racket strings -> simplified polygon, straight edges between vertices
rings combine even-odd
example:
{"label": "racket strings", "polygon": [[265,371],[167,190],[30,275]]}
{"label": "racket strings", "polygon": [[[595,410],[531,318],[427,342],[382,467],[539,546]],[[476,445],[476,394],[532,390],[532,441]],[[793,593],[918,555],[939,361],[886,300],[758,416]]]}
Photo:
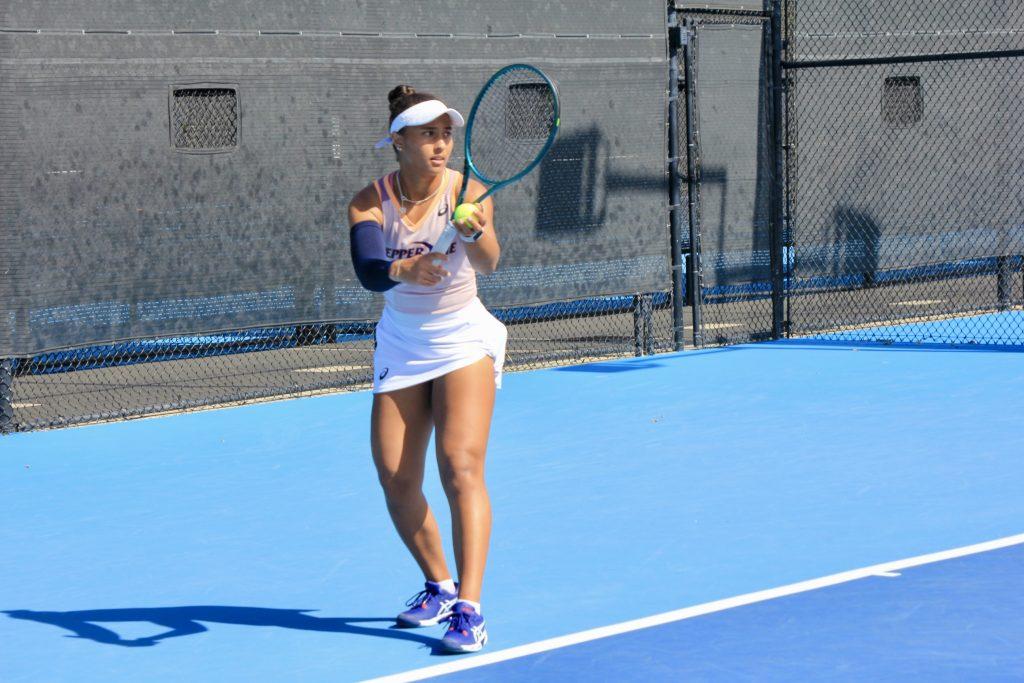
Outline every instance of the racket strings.
{"label": "racket strings", "polygon": [[530,167],[545,150],[556,123],[556,96],[550,84],[534,71],[526,69],[512,69],[493,82],[476,107],[470,141],[470,155],[479,174],[492,183],[510,179]]}

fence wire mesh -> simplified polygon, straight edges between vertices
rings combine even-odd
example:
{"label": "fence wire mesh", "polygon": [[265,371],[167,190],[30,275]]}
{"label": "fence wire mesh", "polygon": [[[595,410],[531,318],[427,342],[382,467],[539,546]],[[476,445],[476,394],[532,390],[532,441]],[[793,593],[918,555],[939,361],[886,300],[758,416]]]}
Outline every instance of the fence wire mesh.
{"label": "fence wire mesh", "polygon": [[[689,274],[696,273],[700,327],[694,336],[687,307],[684,320],[672,320],[671,292],[659,285],[617,286],[586,294],[573,283],[627,281],[638,266],[665,274],[644,281],[670,282],[668,258],[608,260],[598,271],[586,263],[521,263],[480,287],[485,302],[521,280],[556,283],[564,295],[521,306],[495,299],[494,313],[509,327],[508,371],[672,351],[675,325],[684,329],[687,344],[726,344],[770,338],[773,332],[770,202],[784,201],[783,253],[773,255],[784,267],[787,334],[831,339],[1023,346],[1024,333],[1024,137],[1024,5],[997,0],[965,1],[781,0],[783,26],[775,26],[768,10],[692,8],[676,1],[693,34],[677,53],[687,102],[676,110],[680,150],[689,150],[681,191],[696,241],[684,230],[682,244]],[[245,329],[138,338],[100,344],[93,338],[45,352],[0,360],[0,430],[30,430],[370,386],[374,325],[372,319],[277,325],[239,321]],[[622,209],[627,198],[647,197],[647,208],[633,235],[669,244],[668,220],[654,216],[667,192],[665,168],[653,168],[616,137],[579,127],[561,138],[537,178],[536,234],[519,240],[520,249],[568,249],[629,218]],[[237,122],[242,102],[230,85],[171,90],[172,146],[179,151],[205,152],[241,144]],[[772,31],[785,31],[784,78],[785,183],[776,177],[770,78]],[[215,121],[213,138],[190,136],[192,121]],[[622,242],[610,237],[598,250],[602,259]],[[551,192],[554,180],[568,177],[574,189]],[[602,82],[591,73],[586,92],[598,90]],[[665,132],[651,130],[649,139],[659,141]]]}
{"label": "fence wire mesh", "polygon": [[764,43],[769,40],[767,16],[761,11],[730,11],[688,10],[690,38],[687,45],[686,72],[690,105],[680,113],[679,129],[685,131],[692,160],[692,177],[683,184],[685,198],[694,206],[689,218],[699,234],[701,337],[704,344],[719,345],[768,339],[772,331],[772,314],[769,236],[769,200],[772,187],[771,150],[768,124],[767,57]]}
{"label": "fence wire mesh", "polygon": [[[537,65],[557,84],[561,105],[570,112],[542,166],[497,196],[495,221],[504,251],[499,272],[478,279],[480,298],[509,326],[508,370],[673,349],[668,300],[672,274],[667,225],[665,3],[660,0],[603,3],[599,13],[552,5],[547,12],[528,12],[503,0],[476,1],[472,14],[388,0],[355,14],[329,2],[297,19],[275,2],[139,4],[113,14],[101,3],[73,3],[56,14],[47,3],[21,4],[0,33],[0,109],[1,175],[0,240],[0,431],[31,429],[367,386],[371,377],[372,327],[382,300],[359,286],[350,263],[345,204],[372,179],[394,170],[393,154],[372,149],[387,127],[386,93],[400,82],[431,92],[467,112],[480,86],[500,67],[525,62]],[[521,141],[538,131],[513,117],[505,134]],[[535,103],[539,94],[529,83],[515,87],[513,104]],[[457,133],[451,168],[462,166],[462,138]],[[380,59],[413,51],[417,60]],[[451,33],[437,33],[438,10]]]}
{"label": "fence wire mesh", "polygon": [[1024,210],[1020,190],[1024,176],[1024,141],[1018,133],[1024,123],[1024,54],[1020,53],[1024,13],[1017,2],[940,3],[905,0],[889,3],[790,1],[787,71],[788,189],[791,270],[787,290],[790,334],[861,340],[1007,345],[1024,345]]}
{"label": "fence wire mesh", "polygon": [[895,0],[883,3],[876,0],[785,0],[789,30],[787,41],[789,59],[804,61],[832,59],[889,58],[928,54],[945,54],[1012,50],[1024,47],[1024,4],[1010,0]]}
{"label": "fence wire mesh", "polygon": [[[236,405],[277,398],[368,388],[371,382],[374,324],[368,321],[310,324],[185,337],[140,340],[59,351],[7,362],[9,373],[0,372],[0,406],[10,410],[8,426],[15,432],[211,407]],[[608,298],[571,301],[493,311],[509,328],[506,370],[517,371],[603,359],[651,354],[672,350],[672,322],[667,291]]]}
{"label": "fence wire mesh", "polygon": [[235,147],[238,142],[238,117],[237,94],[235,90],[227,88],[189,88],[172,90],[171,119],[175,147],[180,150],[211,151]]}

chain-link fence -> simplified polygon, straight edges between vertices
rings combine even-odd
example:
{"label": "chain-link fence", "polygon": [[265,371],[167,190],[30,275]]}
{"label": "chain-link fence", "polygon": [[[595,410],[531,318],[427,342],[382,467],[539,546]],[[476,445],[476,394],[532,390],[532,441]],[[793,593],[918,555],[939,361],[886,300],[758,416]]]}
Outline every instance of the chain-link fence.
{"label": "chain-link fence", "polygon": [[[13,6],[0,30],[0,128],[1,156],[0,254],[0,430],[24,430],[368,386],[379,298],[360,287],[349,264],[345,204],[368,181],[394,168],[392,154],[371,149],[387,126],[386,92],[404,82],[464,109],[494,70],[511,63],[531,62],[556,81],[564,114],[558,139],[539,169],[498,196],[495,218],[503,249],[501,269],[478,281],[480,297],[510,329],[507,368],[514,370],[600,358],[640,355],[676,348],[667,229],[665,1],[610,0],[598,13],[560,5],[544,13],[526,12],[504,0],[482,0],[429,10],[414,2],[380,2],[357,14],[331,3],[298,17],[280,10],[280,2],[135,4],[113,14],[104,2],[78,2],[58,12],[44,3]],[[461,138],[449,164],[461,168]]]}
{"label": "chain-link fence", "polygon": [[[235,405],[262,400],[370,387],[372,367],[373,322],[313,324],[182,337],[140,340],[59,351],[6,362],[0,369],[0,405],[6,408],[8,429],[22,431],[217,406]],[[493,310],[509,329],[506,369],[513,371],[668,351],[673,349],[673,332],[668,292],[660,292]]]}
{"label": "chain-link fence", "polygon": [[681,51],[687,100],[680,114],[679,129],[684,132],[689,164],[683,183],[691,235],[685,244],[691,275],[688,292],[697,293],[699,344],[718,345],[770,339],[773,331],[773,314],[770,239],[770,209],[774,175],[770,128],[769,68],[770,14],[761,10],[695,7],[683,6],[685,36]]}
{"label": "chain-link fence", "polygon": [[[586,361],[789,336],[844,340],[1024,346],[1024,118],[1024,5],[996,1],[776,0],[762,4],[668,2],[669,62],[664,62],[664,37],[648,33],[550,36],[528,44],[556,55],[567,101],[561,136],[537,176],[501,199],[516,228],[502,235],[512,263],[480,283],[481,298],[509,328],[509,371]],[[351,281],[331,209],[309,210],[299,187],[314,188],[314,201],[338,194],[324,178],[373,175],[379,163],[347,148],[341,133],[364,123],[320,111],[316,126],[294,117],[303,98],[323,107],[357,72],[320,72],[306,81],[265,72],[218,79],[213,69],[171,80],[188,84],[167,89],[163,74],[131,82],[128,73],[94,91],[74,90],[99,74],[66,73],[56,87],[31,70],[61,39],[55,34],[6,36],[19,42],[26,55],[1,86],[7,102],[31,101],[33,118],[10,105],[0,113],[13,162],[1,170],[14,188],[0,196],[2,215],[13,235],[0,252],[0,265],[16,275],[0,281],[0,298],[11,304],[0,318],[0,339],[11,348],[0,360],[0,430],[27,430],[370,386],[374,300]],[[94,142],[65,158],[39,156],[64,115],[96,127],[115,117],[121,152],[107,155],[106,142],[65,131],[54,139]],[[288,42],[291,51],[382,50],[393,38],[357,34],[341,49],[326,35]],[[171,170],[129,155],[153,129],[175,153]],[[69,265],[33,273],[19,258],[47,245]],[[217,251],[255,233],[252,250],[233,251],[232,276],[216,273]],[[503,61],[519,58],[526,42],[482,36]],[[287,188],[279,168],[252,165],[278,157],[307,174]],[[244,128],[278,124],[280,134],[251,147]],[[167,102],[166,125],[139,103],[157,91]],[[120,201],[134,192],[170,206],[188,195],[181,211]],[[69,50],[95,44],[112,51],[118,38],[78,36]],[[160,244],[158,270],[144,261],[147,234]],[[153,281],[163,288],[121,296],[125,285]],[[668,145],[658,119],[668,81]],[[254,50],[270,45],[241,35],[231,49]],[[178,280],[200,289],[180,299],[170,295]],[[424,47],[447,55],[449,44],[426,35]],[[647,27],[662,2],[644,4]],[[235,149],[246,163],[235,170],[226,160]],[[283,284],[256,288],[269,271]],[[634,11],[630,3],[612,3],[623,17]],[[486,11],[507,14],[505,3],[494,1]],[[261,214],[261,201],[288,208]],[[247,178],[245,191],[234,194],[237,177]],[[186,189],[167,184],[172,178],[189,180]],[[190,230],[210,239],[187,241]],[[122,183],[106,190],[103,177]]]}
{"label": "chain-link fence", "polygon": [[823,336],[831,339],[1007,345],[1024,345],[1024,201],[1024,139],[1019,134],[1024,118],[1024,7],[1018,3],[903,0],[889,3],[788,0],[786,73],[789,228],[792,270],[787,289],[789,334]]}

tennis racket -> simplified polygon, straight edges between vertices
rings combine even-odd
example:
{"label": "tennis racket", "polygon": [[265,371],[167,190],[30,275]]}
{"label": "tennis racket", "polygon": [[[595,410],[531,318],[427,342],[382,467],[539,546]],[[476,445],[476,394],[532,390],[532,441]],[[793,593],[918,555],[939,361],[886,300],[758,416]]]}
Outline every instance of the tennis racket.
{"label": "tennis racket", "polygon": [[[465,131],[463,179],[457,205],[464,204],[470,173],[476,176],[488,189],[472,202],[478,203],[499,190],[525,177],[539,164],[552,146],[559,127],[559,101],[555,85],[540,69],[527,64],[512,64],[497,71],[480,90],[472,106]],[[446,253],[458,233],[450,220],[431,251],[435,253]]]}

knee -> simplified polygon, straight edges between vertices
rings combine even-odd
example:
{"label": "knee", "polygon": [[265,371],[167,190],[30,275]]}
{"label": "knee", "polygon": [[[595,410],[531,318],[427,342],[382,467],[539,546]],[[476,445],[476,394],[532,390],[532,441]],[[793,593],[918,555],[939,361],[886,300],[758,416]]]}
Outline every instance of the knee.
{"label": "knee", "polygon": [[380,471],[378,475],[379,481],[389,505],[394,506],[410,501],[415,500],[422,495],[422,478],[417,476],[411,476],[396,472]]}
{"label": "knee", "polygon": [[440,468],[442,484],[448,496],[455,496],[480,490],[484,488],[483,458],[481,454],[465,453],[463,454],[449,454],[448,463]]}

